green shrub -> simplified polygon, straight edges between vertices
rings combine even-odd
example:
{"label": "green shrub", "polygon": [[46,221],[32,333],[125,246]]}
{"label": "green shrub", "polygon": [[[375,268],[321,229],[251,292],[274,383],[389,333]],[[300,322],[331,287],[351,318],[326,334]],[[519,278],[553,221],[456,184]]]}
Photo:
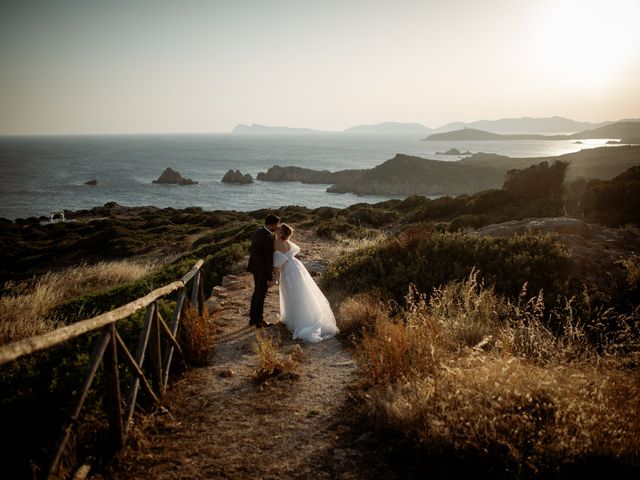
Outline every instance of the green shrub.
{"label": "green shrub", "polygon": [[640,166],[635,166],[624,172],[610,181],[592,180],[587,183],[584,189],[584,193],[580,203],[580,211],[587,219],[610,226],[629,224],[640,224]]}
{"label": "green shrub", "polygon": [[437,233],[420,229],[413,229],[392,237],[380,244],[352,252],[340,258],[330,266],[322,279],[326,288],[340,288],[349,293],[362,293],[376,287],[402,302],[408,283],[413,283],[419,291],[430,293],[433,289],[451,281],[465,279],[475,267],[480,271],[480,280],[489,285],[495,285],[496,291],[514,297],[518,295],[524,283],[528,283],[530,291],[536,292],[541,289],[550,296],[569,294],[573,287],[569,279],[570,259],[562,247],[552,236],[527,235],[510,238],[493,238]]}

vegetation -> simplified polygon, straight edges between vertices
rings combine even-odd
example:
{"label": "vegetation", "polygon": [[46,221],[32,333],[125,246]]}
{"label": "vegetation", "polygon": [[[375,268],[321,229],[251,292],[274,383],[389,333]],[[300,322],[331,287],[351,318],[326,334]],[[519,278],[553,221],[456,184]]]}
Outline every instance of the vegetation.
{"label": "vegetation", "polygon": [[401,301],[406,294],[407,283],[413,283],[421,292],[428,292],[448,282],[468,276],[473,269],[479,269],[485,282],[494,286],[498,292],[510,296],[517,296],[523,284],[527,282],[532,292],[541,290],[554,294],[569,294],[574,287],[569,276],[571,261],[563,247],[551,236],[530,235],[508,238],[494,238],[435,232],[427,228],[414,227],[406,231],[390,237],[382,243],[347,254],[330,266],[323,278],[323,285],[328,288],[339,286],[351,293],[361,293],[370,290],[373,286],[394,300]]}
{"label": "vegetation", "polygon": [[[284,220],[354,247],[327,268],[323,287],[347,297],[336,311],[341,334],[354,348],[365,379],[360,400],[361,412],[398,452],[405,450],[411,463],[419,459],[455,470],[453,459],[465,459],[464,466],[482,473],[498,466],[509,476],[555,475],[569,470],[563,461],[577,463],[598,457],[614,462],[637,462],[638,415],[637,364],[639,329],[640,269],[638,224],[639,170],[635,167],[609,181],[580,178],[566,185],[565,176],[572,167],[563,162],[544,163],[508,172],[503,187],[468,195],[430,199],[418,196],[371,205],[360,203],[344,209],[289,206],[276,211]],[[268,211],[242,212],[205,212],[200,209],[125,208],[113,203],[95,209],[64,214],[75,221],[45,225],[37,219],[1,220],[0,243],[0,315],[0,342],[12,341],[104,312],[126,303],[182,276],[200,258],[204,259],[206,293],[246,255],[249,239]],[[40,466],[49,452],[72,392],[78,385],[96,336],[91,334],[0,368],[0,419],[6,432],[0,450],[18,470],[7,473],[16,477],[29,476],[29,460]],[[611,246],[597,259],[578,260],[556,236],[528,234],[501,239],[469,235],[470,231],[489,224],[532,217],[559,216],[565,213],[621,229],[628,241],[623,247]],[[277,340],[261,335],[254,345],[260,359],[255,378],[295,376],[302,360],[300,351],[281,352]],[[181,339],[191,365],[206,363],[213,319],[186,314]],[[87,403],[87,415],[95,418],[92,427],[76,431],[74,456],[93,454],[104,420],[94,407],[102,403],[104,379],[100,375]],[[118,324],[119,332],[132,350],[143,321],[143,311]],[[167,318],[176,298],[170,297],[160,303]]]}
{"label": "vegetation", "polygon": [[136,280],[158,269],[161,264],[151,261],[120,260],[108,262],[102,261],[92,265],[84,264],[57,272],[50,272],[35,278],[32,282],[26,281],[4,285],[5,294],[0,299],[0,317],[3,321],[0,325],[0,345],[43,333],[60,324],[59,320],[51,316],[52,309],[66,300],[107,289]]}
{"label": "vegetation", "polygon": [[478,281],[478,272],[473,271],[465,280],[448,283],[427,296],[410,288],[405,306],[392,316],[389,306],[379,303],[377,312],[370,314],[374,303],[363,297],[351,299],[348,312],[355,317],[371,319],[356,343],[355,351],[364,379],[359,392],[361,419],[375,428],[408,471],[453,476],[525,478],[564,476],[581,469],[597,468],[623,474],[626,464],[636,463],[640,458],[637,441],[640,435],[640,391],[635,370],[628,365],[640,351],[640,323],[637,316],[618,315],[615,321],[624,326],[614,334],[599,330],[597,344],[590,341],[595,332],[587,331],[584,318],[589,312],[577,311],[570,302],[552,310],[552,315],[563,320],[563,330],[556,332],[549,331],[547,309],[541,295],[527,297],[525,291],[515,300],[508,300]]}
{"label": "vegetation", "polygon": [[306,355],[299,345],[295,345],[288,354],[280,353],[280,340],[267,334],[257,333],[255,339],[253,346],[255,352],[258,358],[258,365],[253,377],[258,381],[264,381],[273,377],[282,378],[298,378],[301,370],[301,362],[305,360]]}
{"label": "vegetation", "polygon": [[578,181],[571,186],[571,191],[578,199],[573,198],[573,212],[589,220],[609,226],[615,226],[627,224],[640,224],[640,166],[633,167],[609,181],[595,179]]}

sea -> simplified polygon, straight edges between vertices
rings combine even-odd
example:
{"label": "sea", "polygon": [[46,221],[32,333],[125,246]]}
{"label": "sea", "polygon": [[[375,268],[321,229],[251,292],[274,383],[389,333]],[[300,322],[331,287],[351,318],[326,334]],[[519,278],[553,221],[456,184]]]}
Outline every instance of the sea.
{"label": "sea", "polygon": [[[113,202],[126,206],[149,206],[183,208],[194,206],[208,210],[227,210],[248,211],[292,205],[314,208],[328,206],[343,208],[356,203],[377,203],[390,197],[327,193],[327,185],[311,185],[294,182],[279,183],[256,181],[247,185],[229,185],[221,182],[223,175],[231,169],[251,174],[254,179],[259,172],[266,172],[271,166],[295,166],[323,170],[359,169],[375,167],[399,153],[454,162],[460,157],[437,154],[453,148],[463,151],[495,153],[515,157],[541,157],[554,156],[603,145],[607,140],[583,140],[581,145],[572,141],[422,141],[414,135],[297,134],[293,135],[229,134],[120,135],[84,136],[28,136],[0,137],[0,217],[11,219],[46,216],[55,211],[87,209]],[[152,184],[168,166],[199,183],[191,186]],[[97,187],[84,184],[93,179],[98,181]]]}

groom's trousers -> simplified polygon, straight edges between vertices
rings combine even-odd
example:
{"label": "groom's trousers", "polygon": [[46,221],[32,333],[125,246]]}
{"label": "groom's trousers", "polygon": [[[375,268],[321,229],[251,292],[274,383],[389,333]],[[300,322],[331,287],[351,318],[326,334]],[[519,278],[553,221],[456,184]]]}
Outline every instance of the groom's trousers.
{"label": "groom's trousers", "polygon": [[249,323],[253,325],[259,325],[263,322],[264,303],[268,288],[266,276],[254,274],[254,291],[251,300],[250,315],[250,319]]}

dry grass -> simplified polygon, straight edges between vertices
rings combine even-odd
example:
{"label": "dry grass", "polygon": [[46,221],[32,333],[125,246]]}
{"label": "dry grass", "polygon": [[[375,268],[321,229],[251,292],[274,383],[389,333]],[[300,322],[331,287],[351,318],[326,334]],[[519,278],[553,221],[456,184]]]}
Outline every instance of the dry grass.
{"label": "dry grass", "polygon": [[125,261],[102,262],[92,265],[83,264],[60,272],[49,272],[29,282],[11,283],[4,286],[4,290],[8,292],[0,298],[0,345],[51,331],[59,324],[54,320],[47,317],[54,307],[66,300],[135,280],[157,269],[161,265],[157,262]]}
{"label": "dry grass", "polygon": [[350,341],[354,341],[362,336],[364,332],[372,330],[379,319],[386,319],[389,315],[389,307],[376,296],[372,294],[360,294],[346,299],[340,303],[337,316],[336,317],[337,325],[340,331],[340,335]]}
{"label": "dry grass", "polygon": [[262,381],[272,377],[287,378],[298,378],[300,373],[301,366],[301,362],[305,360],[306,356],[305,352],[297,345],[293,347],[289,353],[285,354],[280,352],[280,342],[278,338],[274,338],[266,333],[258,332],[253,343],[253,349],[257,356],[258,365],[253,377],[258,381]]}
{"label": "dry grass", "polygon": [[[595,346],[587,340],[587,333],[571,302],[551,315],[563,316],[565,329],[554,334],[545,326],[542,294],[527,298],[525,289],[518,302],[509,303],[478,283],[473,273],[466,281],[450,284],[436,291],[429,299],[412,291],[407,298],[407,308],[394,317],[378,315],[372,329],[364,329],[361,341],[356,344],[356,358],[366,380],[362,397],[365,412],[383,432],[394,432],[420,452],[434,458],[445,457],[475,462],[488,462],[495,468],[502,468],[506,476],[528,476],[540,474],[557,474],[564,465],[590,458],[636,463],[640,460],[640,376],[636,367],[638,356],[638,331],[630,331],[604,340],[604,344]],[[352,298],[343,313],[354,312],[357,316],[371,308],[370,299]]]}
{"label": "dry grass", "polygon": [[215,328],[213,317],[205,315],[199,315],[190,303],[186,302],[183,310],[182,319],[182,324],[178,331],[180,343],[186,358],[188,364],[196,366],[203,366],[208,364],[211,352],[212,338]]}

